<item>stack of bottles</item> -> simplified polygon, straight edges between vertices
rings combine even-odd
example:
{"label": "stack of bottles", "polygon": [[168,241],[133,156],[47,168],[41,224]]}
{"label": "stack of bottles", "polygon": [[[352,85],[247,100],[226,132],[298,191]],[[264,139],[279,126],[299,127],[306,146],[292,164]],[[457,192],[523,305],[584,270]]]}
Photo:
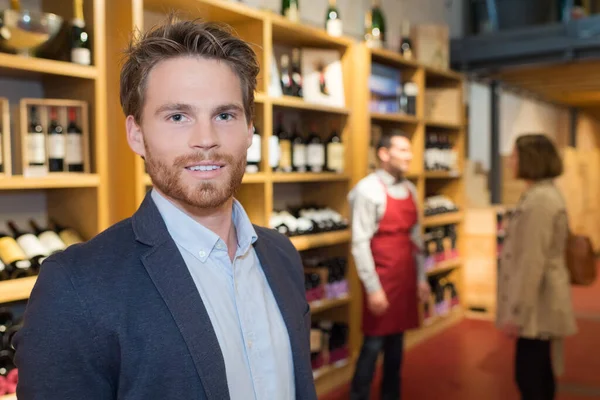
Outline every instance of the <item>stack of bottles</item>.
{"label": "stack of bottles", "polygon": [[457,258],[459,256],[457,246],[456,224],[452,224],[446,225],[426,228],[424,235],[425,265],[425,269],[428,270],[434,269],[437,263],[439,263]]}
{"label": "stack of bottles", "polygon": [[54,227],[40,227],[36,221],[30,219],[31,231],[22,230],[14,221],[7,221],[11,234],[0,231],[0,281],[21,278],[36,275],[39,271],[41,265],[48,256],[61,251],[73,244],[83,242],[81,238],[74,230],[61,226],[54,222]]}
{"label": "stack of bottles", "polygon": [[287,236],[293,236],[315,234],[347,229],[349,224],[347,220],[342,215],[328,207],[308,206],[298,208],[289,210],[273,210],[270,220],[270,227]]}
{"label": "stack of bottles", "polygon": [[322,368],[328,366],[340,366],[348,362],[350,354],[348,344],[349,332],[348,325],[343,323],[339,323],[327,320],[317,322],[313,323],[311,335],[315,338],[316,345],[311,346],[311,361],[313,371],[317,371]]}
{"label": "stack of bottles", "polygon": [[426,322],[431,321],[432,318],[437,317],[443,317],[448,315],[455,307],[459,306],[460,302],[457,290],[455,284],[446,278],[430,278],[429,282],[431,286],[432,294],[431,302],[425,304],[424,317]]}
{"label": "stack of bottles", "polygon": [[339,257],[324,259],[312,259],[304,260],[305,270],[305,284],[307,301],[312,302],[316,302],[322,300],[329,300],[342,298],[347,296],[349,292],[349,286],[346,277],[347,259]]}
{"label": "stack of bottles", "polygon": [[454,171],[458,170],[458,154],[450,138],[450,134],[444,133],[428,133],[426,137],[426,142],[424,156],[425,170],[430,171]]}
{"label": "stack of bottles", "polygon": [[20,318],[16,318],[10,310],[2,307],[0,310],[0,396],[15,393],[18,381],[18,371],[14,361],[14,348],[12,345],[12,339],[14,335],[20,328],[22,323]]}
{"label": "stack of bottles", "polygon": [[439,215],[458,211],[458,207],[456,205],[449,197],[442,195],[434,195],[426,198],[424,204],[424,216],[427,217]]}

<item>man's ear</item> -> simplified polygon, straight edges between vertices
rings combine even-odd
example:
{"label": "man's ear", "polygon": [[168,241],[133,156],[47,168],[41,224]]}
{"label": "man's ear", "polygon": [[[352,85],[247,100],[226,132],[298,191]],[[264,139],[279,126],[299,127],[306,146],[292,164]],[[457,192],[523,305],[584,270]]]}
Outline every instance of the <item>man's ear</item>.
{"label": "man's ear", "polygon": [[387,149],[388,148],[382,147],[378,149],[377,153],[378,157],[381,162],[388,162],[389,160],[389,150]]}
{"label": "man's ear", "polygon": [[254,124],[252,121],[249,125],[248,131],[247,142],[247,148],[251,148],[249,147],[251,146],[254,132]]}
{"label": "man's ear", "polygon": [[136,123],[135,118],[130,114],[126,119],[127,140],[130,147],[134,152],[143,158],[145,158],[145,152],[144,139],[142,131],[140,126]]}

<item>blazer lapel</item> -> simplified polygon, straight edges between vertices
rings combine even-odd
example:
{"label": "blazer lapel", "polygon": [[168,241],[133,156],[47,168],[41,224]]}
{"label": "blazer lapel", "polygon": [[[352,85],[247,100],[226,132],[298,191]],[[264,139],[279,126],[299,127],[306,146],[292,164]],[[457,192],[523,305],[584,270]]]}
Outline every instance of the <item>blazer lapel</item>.
{"label": "blazer lapel", "polygon": [[295,310],[298,306],[293,303],[293,296],[290,295],[289,288],[293,283],[286,272],[285,265],[291,263],[290,259],[282,257],[274,247],[270,247],[265,237],[261,237],[260,233],[257,229],[260,238],[255,242],[254,247],[266,277],[272,290],[287,328],[289,335],[294,365],[296,394],[296,399],[313,399],[311,388],[313,380],[312,371],[310,367],[310,357],[308,344],[304,341],[304,334],[309,335],[304,330],[304,320],[302,314]]}
{"label": "blazer lapel", "polygon": [[224,400],[229,399],[229,394],[224,361],[217,338],[202,299],[185,263],[176,245],[168,233],[161,216],[149,195],[148,195],[133,219],[134,230],[138,240],[152,246],[141,258],[148,273],[170,311],[189,350],[208,399],[213,400]]}

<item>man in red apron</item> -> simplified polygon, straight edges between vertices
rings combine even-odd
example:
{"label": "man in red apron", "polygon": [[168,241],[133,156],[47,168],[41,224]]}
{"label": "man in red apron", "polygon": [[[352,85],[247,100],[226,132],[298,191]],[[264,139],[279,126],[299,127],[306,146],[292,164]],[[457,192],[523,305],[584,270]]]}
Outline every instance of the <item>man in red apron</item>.
{"label": "man in red apron", "polygon": [[352,208],[352,252],[363,289],[363,313],[362,328],[364,339],[351,387],[351,400],[368,399],[378,356],[382,350],[384,355],[381,395],[383,400],[400,400],[401,368],[403,353],[403,335],[405,331],[419,327],[418,302],[427,300],[430,290],[423,268],[422,242],[417,207],[418,199],[415,186],[404,177],[410,167],[412,156],[410,139],[400,131],[381,138],[377,148],[377,155],[380,162],[379,169],[362,179],[350,193],[349,198]]}

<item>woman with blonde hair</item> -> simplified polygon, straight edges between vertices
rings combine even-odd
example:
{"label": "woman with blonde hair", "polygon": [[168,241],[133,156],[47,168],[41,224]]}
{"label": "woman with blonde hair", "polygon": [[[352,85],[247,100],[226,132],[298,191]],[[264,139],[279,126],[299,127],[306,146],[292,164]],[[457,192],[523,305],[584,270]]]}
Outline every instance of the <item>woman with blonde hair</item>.
{"label": "woman with blonde hair", "polygon": [[555,368],[562,364],[562,352],[551,351],[561,348],[562,338],[577,332],[572,306],[569,273],[566,265],[565,250],[569,229],[565,203],[559,190],[554,183],[554,179],[562,174],[563,166],[559,153],[550,139],[543,134],[528,134],[519,137],[516,141],[511,158],[511,164],[515,178],[525,181],[526,187],[510,220],[501,256],[498,280],[497,326],[516,341],[515,366],[515,378],[522,400],[549,400],[555,398],[555,376],[559,371]]}

